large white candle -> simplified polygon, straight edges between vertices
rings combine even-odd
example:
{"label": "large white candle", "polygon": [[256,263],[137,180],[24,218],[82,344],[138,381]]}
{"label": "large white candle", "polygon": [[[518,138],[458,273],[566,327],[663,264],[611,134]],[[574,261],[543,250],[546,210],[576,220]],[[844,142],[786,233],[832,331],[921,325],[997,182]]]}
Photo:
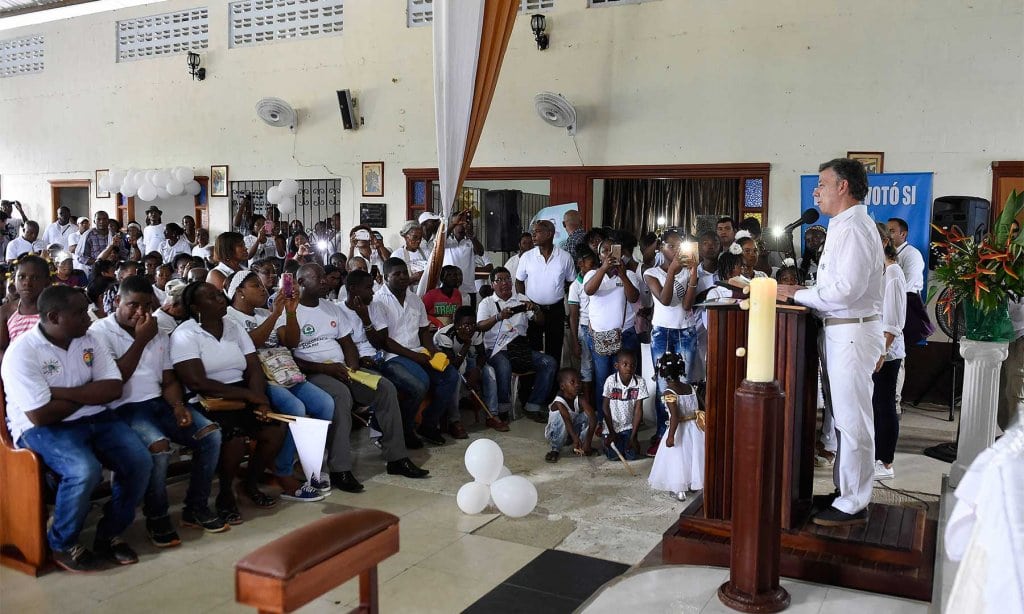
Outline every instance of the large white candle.
{"label": "large white candle", "polygon": [[746,379],[753,382],[770,382],[774,380],[776,321],[776,298],[777,282],[770,278],[754,278],[750,284],[750,302],[747,347],[747,366]]}

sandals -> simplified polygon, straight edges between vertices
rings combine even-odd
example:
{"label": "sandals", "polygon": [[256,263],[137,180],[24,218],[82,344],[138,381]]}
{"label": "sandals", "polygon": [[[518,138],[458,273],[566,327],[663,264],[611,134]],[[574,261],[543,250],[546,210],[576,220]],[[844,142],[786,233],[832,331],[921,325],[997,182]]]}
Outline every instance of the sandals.
{"label": "sandals", "polygon": [[233,502],[228,505],[223,505],[219,503],[216,506],[216,513],[226,524],[234,526],[242,524],[243,520],[236,504]]}
{"label": "sandals", "polygon": [[560,455],[558,451],[553,450],[548,452],[545,456],[545,461],[551,463],[557,463]]}
{"label": "sandals", "polygon": [[248,499],[257,507],[266,509],[274,507],[278,503],[278,499],[265,494],[255,487],[246,488],[242,491]]}

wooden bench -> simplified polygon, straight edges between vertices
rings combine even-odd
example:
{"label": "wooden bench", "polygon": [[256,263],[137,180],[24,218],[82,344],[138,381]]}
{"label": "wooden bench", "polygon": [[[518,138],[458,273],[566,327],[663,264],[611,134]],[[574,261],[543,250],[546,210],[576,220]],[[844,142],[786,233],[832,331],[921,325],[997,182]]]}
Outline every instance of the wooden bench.
{"label": "wooden bench", "polygon": [[33,451],[25,449],[16,449],[7,425],[5,399],[2,384],[0,382],[0,564],[10,567],[34,576],[40,575],[48,567],[48,550],[45,532],[47,513],[45,501],[44,464]]}
{"label": "wooden bench", "polygon": [[399,551],[399,519],[395,515],[376,510],[356,509],[322,518],[269,543],[247,555],[236,564],[236,602],[258,608],[260,613],[281,613],[293,611],[333,588],[358,575],[360,579],[360,605],[351,612],[377,613],[379,608],[377,588],[377,564]]}

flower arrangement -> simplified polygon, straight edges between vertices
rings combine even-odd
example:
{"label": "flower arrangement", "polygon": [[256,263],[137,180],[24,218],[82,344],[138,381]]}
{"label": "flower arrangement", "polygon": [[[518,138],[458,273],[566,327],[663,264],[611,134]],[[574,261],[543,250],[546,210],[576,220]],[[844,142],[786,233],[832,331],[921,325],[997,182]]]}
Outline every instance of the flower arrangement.
{"label": "flower arrangement", "polygon": [[935,270],[935,277],[953,291],[942,304],[948,315],[955,303],[964,303],[986,315],[1005,308],[1009,301],[1020,300],[1024,293],[1024,236],[1014,219],[1024,207],[1024,195],[1014,191],[1009,197],[993,232],[986,235],[979,241],[973,236],[965,236],[956,226],[946,229],[931,225],[945,240],[932,244],[943,252],[939,264]]}

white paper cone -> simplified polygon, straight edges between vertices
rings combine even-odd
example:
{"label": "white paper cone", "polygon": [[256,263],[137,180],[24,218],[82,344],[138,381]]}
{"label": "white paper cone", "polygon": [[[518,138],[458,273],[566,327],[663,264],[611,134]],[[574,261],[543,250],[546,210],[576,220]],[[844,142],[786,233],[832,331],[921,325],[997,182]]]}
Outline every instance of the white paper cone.
{"label": "white paper cone", "polygon": [[297,417],[294,422],[289,423],[289,428],[295,444],[304,473],[307,479],[318,476],[322,467],[329,421],[305,417]]}

